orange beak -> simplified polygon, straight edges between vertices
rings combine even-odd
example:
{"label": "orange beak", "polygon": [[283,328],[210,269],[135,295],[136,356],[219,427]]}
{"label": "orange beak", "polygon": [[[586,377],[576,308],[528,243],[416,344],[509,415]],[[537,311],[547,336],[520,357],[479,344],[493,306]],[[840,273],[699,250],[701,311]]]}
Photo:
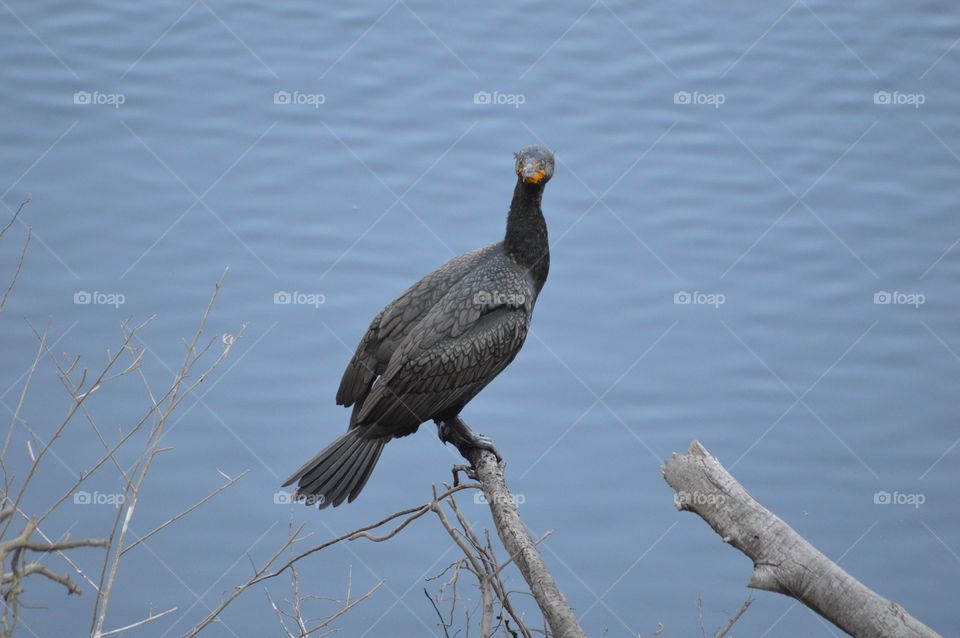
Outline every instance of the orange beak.
{"label": "orange beak", "polygon": [[528,164],[523,167],[521,173],[524,182],[532,184],[539,184],[544,178],[546,174],[545,171],[535,164]]}

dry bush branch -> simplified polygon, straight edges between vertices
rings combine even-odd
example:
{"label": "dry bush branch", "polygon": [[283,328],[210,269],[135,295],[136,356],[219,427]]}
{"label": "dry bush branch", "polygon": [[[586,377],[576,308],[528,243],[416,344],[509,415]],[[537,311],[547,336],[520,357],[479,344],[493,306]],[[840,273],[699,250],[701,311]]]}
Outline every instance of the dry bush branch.
{"label": "dry bush branch", "polygon": [[[198,345],[205,332],[209,317],[221,290],[227,271],[216,282],[214,291],[191,341],[186,345],[183,361],[169,389],[159,401],[153,401],[147,415],[156,415],[156,420],[151,427],[142,451],[124,486],[123,507],[118,509],[110,539],[110,547],[103,565],[93,619],[91,625],[91,636],[102,636],[111,592],[115,584],[121,558],[128,548],[126,540],[143,485],[156,457],[166,449],[159,446],[169,420],[181,403],[193,393],[194,389],[228,357],[233,346],[242,335],[244,329],[242,325],[236,336],[213,337],[198,349]],[[144,375],[139,364],[143,354],[130,345],[139,332],[135,329],[125,333],[123,345],[117,356],[122,352],[133,353],[133,360],[122,374],[135,369]],[[194,369],[218,341],[224,346],[216,356],[191,383],[186,382],[192,378]],[[166,522],[150,533],[152,535],[193,511],[222,490],[216,490],[209,497]],[[236,481],[230,481],[225,487],[232,485]],[[139,422],[145,423],[147,417]]]}
{"label": "dry bush branch", "polygon": [[[433,488],[433,499],[420,505],[395,512],[373,523],[357,528],[298,553],[273,569],[281,554],[304,540],[300,535],[303,529],[302,525],[290,534],[286,542],[260,567],[254,567],[254,573],[247,581],[239,585],[214,609],[184,636],[195,636],[216,620],[239,596],[252,587],[291,570],[294,613],[284,612],[267,593],[268,600],[284,631],[292,636],[294,632],[283,619],[295,620],[302,637],[328,627],[330,623],[373,594],[379,585],[326,619],[322,624],[307,629],[299,610],[299,583],[294,565],[307,557],[344,541],[366,540],[378,543],[389,541],[418,519],[431,512],[435,513],[442,527],[464,554],[464,558],[450,566],[435,578],[454,568],[454,573],[450,580],[441,587],[441,596],[448,588],[454,592],[449,620],[444,619],[440,610],[441,625],[447,630],[452,627],[457,601],[456,587],[461,569],[466,569],[477,577],[482,596],[481,637],[494,634],[494,597],[499,602],[500,612],[495,616],[507,626],[511,621],[517,627],[510,632],[532,638],[533,633],[511,603],[508,591],[500,577],[505,565],[498,564],[489,535],[483,543],[461,513],[453,497],[457,492],[481,488],[474,482],[447,487],[442,493]],[[455,523],[443,508],[444,502],[454,515]]]}
{"label": "dry bush branch", "polygon": [[[63,586],[69,595],[82,593],[75,582],[66,574],[60,574],[37,562],[26,562],[26,552],[44,553],[57,552],[86,547],[106,547],[108,541],[101,539],[81,539],[42,543],[34,543],[31,539],[37,528],[37,521],[30,520],[16,537],[0,542],[0,565],[3,569],[0,591],[5,602],[0,629],[0,636],[10,636],[18,623],[20,604],[19,599],[24,589],[24,582],[29,576],[40,575]],[[13,508],[3,510],[5,514],[10,511],[7,520],[12,518]],[[5,567],[9,555],[9,572]]]}
{"label": "dry bush branch", "polygon": [[[290,569],[292,598],[290,602],[292,608],[290,612],[284,610],[275,603],[268,590],[264,588],[269,603],[277,616],[281,628],[288,638],[305,638],[329,627],[335,621],[371,596],[385,583],[382,579],[363,595],[356,599],[352,599],[352,570],[348,571],[346,594],[343,601],[333,601],[341,604],[340,608],[328,615],[318,624],[308,628],[309,621],[303,617],[303,601],[310,598],[319,598],[312,596],[302,597],[300,593],[299,577],[296,569],[293,565]],[[292,630],[286,625],[286,618],[296,623],[296,629]],[[331,630],[322,634],[332,633],[337,630]]]}
{"label": "dry bush branch", "polygon": [[[493,601],[491,593],[496,596],[500,606],[497,618],[507,628],[511,618],[517,626],[517,630],[526,638],[532,638],[531,630],[527,627],[522,617],[515,609],[510,600],[508,591],[500,576],[504,568],[513,562],[513,555],[504,564],[498,564],[488,530],[484,530],[485,542],[481,542],[459,508],[455,499],[451,498],[446,503],[455,516],[459,527],[453,526],[438,506],[436,512],[442,526],[465,555],[460,564],[477,577],[480,588],[482,603],[481,636],[486,637],[496,632],[497,628],[492,625],[493,613]],[[453,618],[456,601],[455,594],[451,602],[450,618]],[[453,582],[459,575],[460,566],[457,566]],[[508,619],[503,613],[510,615]],[[510,630],[514,635],[517,631]]]}
{"label": "dry bush branch", "polygon": [[[392,538],[415,520],[431,511],[432,501],[419,506],[405,509],[389,515],[376,522],[350,531],[297,554],[278,567],[272,568],[282,554],[299,542],[304,540],[300,535],[304,525],[300,526],[289,535],[287,540],[262,566],[254,568],[254,574],[245,582],[235,587],[233,592],[228,596],[202,620],[186,633],[185,637],[190,638],[198,634],[217,619],[240,595],[255,585],[278,576],[290,569],[299,561],[313,554],[344,541],[364,538],[373,542],[383,542]],[[478,486],[474,484],[465,484],[451,488],[436,498],[442,500],[457,492],[467,489],[474,489]],[[397,520],[402,519],[389,531],[379,536],[369,533]]]}
{"label": "dry bush branch", "polygon": [[[217,280],[214,291],[192,338],[184,341],[183,362],[164,392],[155,393],[143,369],[145,347],[140,336],[153,317],[137,325],[122,323],[120,348],[108,353],[107,362],[96,372],[83,368],[79,358],[58,357],[49,347],[48,332],[31,328],[38,341],[38,349],[24,376],[23,385],[0,451],[0,470],[3,476],[2,508],[0,512],[0,566],[10,568],[0,570],[0,591],[6,603],[0,620],[0,636],[10,636],[19,623],[20,597],[26,577],[39,576],[61,584],[69,594],[80,594],[80,588],[68,574],[60,574],[28,557],[30,552],[56,553],[96,591],[89,635],[99,638],[124,634],[175,613],[176,607],[158,613],[151,610],[142,620],[114,629],[104,630],[111,593],[116,583],[123,555],[191,514],[246,475],[246,470],[232,477],[218,470],[226,481],[205,496],[130,543],[127,539],[140,494],[156,456],[168,449],[159,445],[172,415],[188,397],[196,397],[196,388],[224,361],[244,331],[245,325],[234,335],[218,335],[204,339],[208,323],[227,271]],[[109,463],[115,467],[122,483],[122,503],[115,516],[109,538],[53,541],[40,529],[40,524],[55,512],[95,474]],[[46,458],[78,415],[87,422],[102,449],[102,454],[53,501],[39,517],[28,515],[21,507],[31,484],[44,474]],[[47,440],[28,439],[29,467],[19,482],[8,469],[12,439],[19,426],[33,434],[21,416],[34,379],[42,361],[49,356],[59,380],[71,399],[66,413]],[[103,433],[87,404],[92,395],[103,390],[115,380],[131,374],[139,375],[149,400],[148,410],[113,441]],[[321,620],[308,621],[303,615],[302,601],[312,598],[300,596],[298,576],[292,561],[281,569],[291,568],[297,626],[289,635],[304,638],[328,631],[332,623],[375,594],[384,583],[380,582],[358,597],[354,597],[350,582],[341,605]],[[84,547],[105,548],[106,552],[98,581],[91,580],[66,553]],[[141,432],[146,432],[146,441],[131,469],[126,470],[116,454]],[[299,536],[299,529],[254,576],[263,577]],[[215,620],[232,598],[188,634],[194,635]],[[382,539],[386,540],[430,509],[405,512],[414,516]],[[16,536],[7,540],[17,514],[27,522]],[[4,304],[23,266],[26,250],[25,245],[14,279],[3,298]],[[16,220],[16,216],[0,232],[1,237]],[[33,533],[42,537],[45,542],[31,541]],[[361,535],[377,526],[356,530]],[[30,201],[23,201],[16,214]]]}
{"label": "dry bush branch", "polygon": [[[246,470],[233,478],[222,473],[225,483],[129,545],[125,541],[140,493],[154,459],[168,448],[159,447],[164,427],[182,402],[224,361],[243,332],[243,327],[234,335],[215,336],[203,343],[206,326],[226,275],[226,270],[219,279],[192,339],[186,343],[183,364],[166,391],[156,397],[141,366],[146,348],[136,346],[140,334],[153,318],[136,325],[121,323],[121,344],[114,352],[108,351],[106,362],[96,373],[81,367],[79,357],[61,359],[48,346],[48,329],[41,332],[31,327],[39,345],[31,364],[21,379],[25,379],[0,451],[0,470],[3,476],[3,508],[0,512],[0,564],[4,567],[0,588],[6,603],[1,617],[0,636],[11,636],[19,621],[20,601],[24,579],[34,574],[62,584],[70,595],[81,590],[71,578],[27,558],[29,552],[56,553],[96,591],[90,633],[98,637],[120,634],[167,616],[177,608],[157,613],[152,611],[139,622],[104,632],[110,593],[116,580],[121,558],[127,551],[186,517],[247,474]],[[123,501],[117,512],[109,538],[53,541],[40,529],[40,524],[61,507],[92,476],[109,462],[115,466],[123,484]],[[103,449],[103,454],[53,501],[39,517],[23,511],[24,498],[33,482],[44,475],[45,459],[79,414],[87,421]],[[24,477],[17,482],[9,470],[12,438],[18,426],[33,432],[21,418],[33,380],[42,360],[48,357],[53,363],[59,380],[71,399],[66,414],[45,442],[34,437],[27,440],[29,465]],[[137,373],[147,389],[150,404],[145,413],[112,443],[104,435],[87,406],[90,397],[121,377]],[[92,579],[65,553],[82,547],[94,547],[107,549],[98,583]],[[147,431],[146,442],[129,474],[115,455],[139,432]],[[17,514],[25,520],[24,528],[10,539],[11,527]],[[209,356],[216,344],[223,344],[210,361]],[[43,538],[43,544],[30,539],[35,533]],[[121,363],[127,356],[131,362],[125,365]],[[0,235],[13,224],[11,219]]]}

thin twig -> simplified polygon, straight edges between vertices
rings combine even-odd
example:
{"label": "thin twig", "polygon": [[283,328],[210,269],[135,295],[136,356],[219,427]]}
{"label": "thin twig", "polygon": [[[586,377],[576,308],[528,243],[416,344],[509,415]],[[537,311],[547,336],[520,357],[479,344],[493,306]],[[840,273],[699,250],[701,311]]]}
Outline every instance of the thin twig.
{"label": "thin twig", "polygon": [[434,600],[430,595],[427,589],[425,588],[422,590],[430,602],[438,617],[440,621],[440,625],[443,631],[446,638],[451,638],[448,630],[451,625],[448,625]]}
{"label": "thin twig", "polygon": [[12,292],[21,273],[28,248],[32,238],[32,229],[28,229],[27,236],[20,254],[19,260],[13,276],[0,302],[0,311],[2,311],[9,297]]}
{"label": "thin twig", "polygon": [[742,603],[742,604],[738,611],[731,617],[725,627],[717,632],[716,631],[715,638],[725,638],[729,632],[736,623],[744,614],[753,602],[752,594]]}
{"label": "thin twig", "polygon": [[[361,538],[365,538],[374,542],[382,542],[391,538],[413,521],[430,511],[431,503],[426,503],[419,506],[410,508],[393,513],[374,523],[356,529],[329,540],[299,554],[288,561],[282,566],[276,570],[258,577],[250,585],[256,584],[279,575],[289,568],[296,562],[308,556],[345,540],[355,540]],[[368,532],[384,525],[403,516],[408,516],[394,530],[382,536],[371,535]],[[462,484],[448,490],[439,496],[437,500],[442,500],[457,492],[466,489],[478,489],[478,484]]]}
{"label": "thin twig", "polygon": [[9,228],[15,223],[24,207],[32,201],[32,194],[28,194],[20,203],[12,218],[10,220],[0,231],[0,238],[2,238]]}
{"label": "thin twig", "polygon": [[111,635],[121,633],[128,630],[133,629],[163,617],[178,610],[178,607],[174,607],[156,614],[152,614],[146,618],[134,623],[112,630],[99,634],[99,638],[104,638]]}
{"label": "thin twig", "polygon": [[347,613],[355,607],[370,597],[383,585],[385,581],[381,580],[367,592],[360,597],[347,604],[341,609],[325,620],[320,624],[313,627],[301,633],[297,638],[305,638],[315,632],[327,627],[334,621],[341,616]]}
{"label": "thin twig", "polygon": [[169,519],[157,527],[146,534],[140,537],[134,542],[122,549],[121,556],[168,526],[183,518],[210,500],[218,494],[227,489],[247,474],[250,470],[245,470],[238,475],[216,489],[196,503],[175,516]]}
{"label": "thin twig", "polygon": [[[0,462],[6,459],[6,455],[16,424],[19,419],[19,415],[25,401],[27,393],[38,365],[44,354],[47,332],[45,331],[40,338],[40,345],[32,363],[26,374],[26,380],[22,389],[7,432],[2,449],[0,449]],[[4,495],[9,494],[10,488],[10,481],[4,466]],[[9,522],[0,530],[0,538],[5,533],[8,528]],[[16,505],[10,509],[16,510]]]}

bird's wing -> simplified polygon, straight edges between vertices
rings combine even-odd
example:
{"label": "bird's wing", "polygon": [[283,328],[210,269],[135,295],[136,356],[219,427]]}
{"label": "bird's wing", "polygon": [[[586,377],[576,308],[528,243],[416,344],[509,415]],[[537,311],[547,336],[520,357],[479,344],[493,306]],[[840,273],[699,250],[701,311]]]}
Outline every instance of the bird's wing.
{"label": "bird's wing", "polygon": [[446,304],[438,305],[405,340],[395,353],[382,377],[373,387],[358,416],[357,422],[369,426],[368,436],[404,435],[424,421],[435,417],[454,406],[462,406],[502,371],[514,358],[523,344],[529,325],[531,307],[530,303],[510,304],[464,304],[462,299],[455,311],[445,310]]}
{"label": "bird's wing", "polygon": [[375,378],[384,372],[393,353],[403,340],[428,312],[459,282],[496,248],[495,244],[456,257],[422,278],[384,308],[375,316],[357,348],[343,375],[336,399],[338,405],[348,406],[363,402]]}

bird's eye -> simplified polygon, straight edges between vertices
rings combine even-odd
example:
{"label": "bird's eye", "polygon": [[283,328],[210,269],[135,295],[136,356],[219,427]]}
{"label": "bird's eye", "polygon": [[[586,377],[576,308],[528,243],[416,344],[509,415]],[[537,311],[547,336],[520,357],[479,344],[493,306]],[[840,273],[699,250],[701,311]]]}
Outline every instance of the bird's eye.
{"label": "bird's eye", "polygon": [[541,160],[539,163],[539,167],[540,169],[544,169],[545,167],[545,162]]}

